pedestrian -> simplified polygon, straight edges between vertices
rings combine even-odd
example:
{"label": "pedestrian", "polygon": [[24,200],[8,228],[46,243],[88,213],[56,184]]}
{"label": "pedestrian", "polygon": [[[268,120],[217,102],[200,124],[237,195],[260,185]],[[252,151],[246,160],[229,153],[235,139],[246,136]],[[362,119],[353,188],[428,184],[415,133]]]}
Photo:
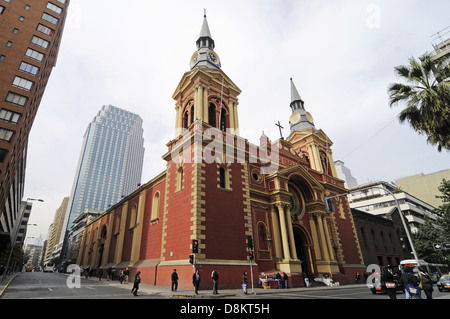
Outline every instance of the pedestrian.
{"label": "pedestrian", "polygon": [[124,275],[123,270],[122,268],[119,273],[119,280],[120,284],[123,284]]}
{"label": "pedestrian", "polygon": [[282,287],[281,278],[281,274],[279,273],[276,274],[276,279],[278,283],[278,289],[281,289]]}
{"label": "pedestrian", "polygon": [[218,288],[219,274],[216,267],[215,269],[214,267],[213,273],[212,271],[211,277],[213,281],[213,295],[218,294]]}
{"label": "pedestrian", "polygon": [[172,272],[171,279],[172,283],[171,290],[176,292],[177,291],[178,283],[178,279],[179,281],[178,275],[175,268],[174,270],[173,268],[173,274]]}
{"label": "pedestrian", "polygon": [[129,275],[129,271],[128,266],[124,271],[124,280],[125,284],[128,284]]}
{"label": "pedestrian", "polygon": [[284,271],[283,274],[283,279],[285,283],[285,289],[288,289],[288,276]]}
{"label": "pedestrian", "polygon": [[101,267],[98,273],[98,278],[100,282],[103,275],[103,270]]}
{"label": "pedestrian", "polygon": [[110,267],[108,267],[107,272],[107,280],[108,282],[111,276],[112,270],[112,268]]}
{"label": "pedestrian", "polygon": [[433,286],[433,282],[430,276],[421,265],[418,269],[419,269],[419,273],[420,281],[419,288],[423,290],[428,300],[429,299],[434,299],[432,298]]}
{"label": "pedestrian", "polygon": [[133,287],[131,291],[134,296],[138,296],[137,293],[139,289],[139,285],[141,281],[140,273],[142,272],[138,271],[136,274],[134,281],[134,283]]}
{"label": "pedestrian", "polygon": [[247,294],[247,288],[248,278],[247,273],[245,270],[243,273],[243,285],[242,285],[244,292],[244,294]]}
{"label": "pedestrian", "polygon": [[356,283],[359,284],[361,283],[361,276],[359,272],[357,272],[356,277]]}
{"label": "pedestrian", "polygon": [[390,299],[397,299],[396,296],[396,284],[394,280],[394,276],[392,272],[392,269],[388,268],[383,268],[383,272],[381,278],[381,283],[385,285],[386,289],[386,291]]}
{"label": "pedestrian", "polygon": [[401,280],[405,288],[405,295],[406,299],[412,299],[412,297],[416,298],[417,299],[421,299],[420,288],[418,287],[419,281],[415,275],[414,276],[413,269],[410,267],[406,267],[404,272],[403,272],[401,276]]}
{"label": "pedestrian", "polygon": [[198,291],[200,283],[200,276],[198,268],[194,273],[193,276],[193,282],[194,290],[195,294],[198,294]]}

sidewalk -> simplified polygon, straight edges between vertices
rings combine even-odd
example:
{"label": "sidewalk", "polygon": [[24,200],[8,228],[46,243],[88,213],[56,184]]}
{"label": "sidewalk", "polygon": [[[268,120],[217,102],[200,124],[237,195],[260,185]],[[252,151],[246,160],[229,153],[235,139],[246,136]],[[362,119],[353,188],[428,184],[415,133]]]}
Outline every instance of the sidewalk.
{"label": "sidewalk", "polygon": [[20,272],[17,272],[9,276],[6,276],[5,280],[1,280],[3,279],[3,276],[0,277],[0,300],[2,297],[4,292],[11,282],[19,273]]}

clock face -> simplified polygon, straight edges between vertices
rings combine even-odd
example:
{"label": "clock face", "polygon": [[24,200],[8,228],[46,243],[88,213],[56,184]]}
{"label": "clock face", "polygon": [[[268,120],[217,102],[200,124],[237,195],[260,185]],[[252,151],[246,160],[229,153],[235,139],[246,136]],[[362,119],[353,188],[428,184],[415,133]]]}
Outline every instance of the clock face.
{"label": "clock face", "polygon": [[291,124],[295,124],[299,122],[301,117],[299,113],[296,112],[292,114],[290,118],[290,122]]}
{"label": "clock face", "polygon": [[195,64],[196,64],[199,58],[199,53],[197,52],[195,52],[191,58],[191,62],[190,63],[192,68]]}
{"label": "clock face", "polygon": [[212,50],[208,50],[207,55],[208,60],[214,64],[219,64],[220,59],[219,58],[217,54],[213,51]]}

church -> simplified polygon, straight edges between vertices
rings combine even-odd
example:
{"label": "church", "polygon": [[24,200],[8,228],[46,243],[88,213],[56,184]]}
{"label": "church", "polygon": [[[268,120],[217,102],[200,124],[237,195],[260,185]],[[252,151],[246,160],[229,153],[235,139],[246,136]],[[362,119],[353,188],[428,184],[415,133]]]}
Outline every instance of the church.
{"label": "church", "polygon": [[94,270],[113,268],[118,269],[129,268],[131,278],[140,270],[143,284],[170,286],[173,269],[177,270],[180,288],[191,289],[193,269],[199,269],[202,280],[199,289],[211,289],[211,273],[215,268],[220,273],[219,289],[242,287],[242,273],[247,272],[250,281],[252,271],[255,287],[260,275],[288,274],[290,287],[303,287],[307,275],[311,280],[325,274],[341,284],[353,283],[356,273],[365,273],[365,267],[353,219],[347,197],[344,182],[337,177],[331,150],[332,142],[322,130],[316,129],[313,119],[291,78],[291,111],[289,137],[272,141],[263,133],[257,146],[239,135],[239,119],[238,115],[240,90],[221,68],[221,62],[205,15],[195,51],[190,60],[190,70],[183,75],[173,95],[175,107],[175,138],[167,143],[167,152],[161,156],[167,164],[163,172],[111,207],[97,218],[89,220],[82,235],[77,263],[82,268],[90,267]]}

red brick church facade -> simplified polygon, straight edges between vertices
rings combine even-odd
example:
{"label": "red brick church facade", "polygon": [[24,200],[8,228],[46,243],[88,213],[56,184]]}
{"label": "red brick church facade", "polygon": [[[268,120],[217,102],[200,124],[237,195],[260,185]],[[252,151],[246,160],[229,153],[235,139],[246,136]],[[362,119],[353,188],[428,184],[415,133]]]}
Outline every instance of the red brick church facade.
{"label": "red brick church facade", "polygon": [[324,198],[346,193],[343,183],[337,176],[330,147],[332,143],[323,131],[315,128],[311,115],[307,112],[294,84],[291,82],[292,98],[291,135],[287,138],[272,142],[263,134],[258,146],[239,136],[238,95],[242,92],[221,69],[220,59],[214,49],[214,44],[205,15],[196,51],[191,59],[191,70],[184,74],[173,96],[176,106],[176,138],[168,143],[168,152],[162,156],[167,163],[166,170],[115,205],[96,219],[88,222],[81,239],[77,264],[82,267],[101,268],[130,268],[132,277],[138,269],[145,284],[170,286],[171,273],[175,267],[180,278],[179,288],[192,288],[192,275],[195,267],[188,261],[192,251],[192,239],[198,240],[200,250],[195,255],[195,266],[199,269],[202,279],[200,289],[211,289],[210,273],[216,267],[220,275],[219,288],[239,288],[244,270],[250,275],[249,238],[253,241],[254,258],[252,265],[255,284],[259,274],[288,273],[291,287],[304,286],[304,276],[332,275],[334,280],[342,284],[353,281],[357,272],[363,273],[365,268],[351,212],[346,196],[333,198],[335,212],[327,212]]}

